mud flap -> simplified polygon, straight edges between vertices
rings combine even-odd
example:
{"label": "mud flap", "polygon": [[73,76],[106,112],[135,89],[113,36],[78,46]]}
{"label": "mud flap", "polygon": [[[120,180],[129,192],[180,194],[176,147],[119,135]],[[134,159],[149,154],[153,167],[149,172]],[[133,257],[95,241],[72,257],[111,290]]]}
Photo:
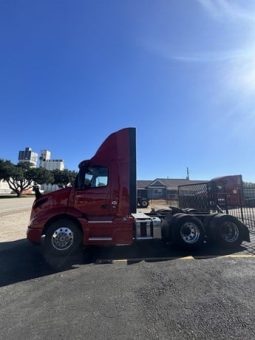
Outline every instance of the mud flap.
{"label": "mud flap", "polygon": [[241,230],[242,237],[243,241],[251,242],[250,239],[250,235],[249,230],[247,226],[240,222]]}

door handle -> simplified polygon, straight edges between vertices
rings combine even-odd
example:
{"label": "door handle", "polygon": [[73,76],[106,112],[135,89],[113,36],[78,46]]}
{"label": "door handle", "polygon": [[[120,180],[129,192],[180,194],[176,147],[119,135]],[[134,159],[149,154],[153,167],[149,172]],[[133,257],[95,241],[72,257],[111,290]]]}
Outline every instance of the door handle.
{"label": "door handle", "polygon": [[[111,204],[112,207],[115,208],[117,207],[118,203],[117,201],[112,201]],[[109,204],[103,204],[102,203],[101,208],[105,208],[104,209],[111,207],[110,206]]]}
{"label": "door handle", "polygon": [[119,202],[115,200],[113,201],[112,201],[111,205],[112,203],[112,208],[117,208],[118,203]]}

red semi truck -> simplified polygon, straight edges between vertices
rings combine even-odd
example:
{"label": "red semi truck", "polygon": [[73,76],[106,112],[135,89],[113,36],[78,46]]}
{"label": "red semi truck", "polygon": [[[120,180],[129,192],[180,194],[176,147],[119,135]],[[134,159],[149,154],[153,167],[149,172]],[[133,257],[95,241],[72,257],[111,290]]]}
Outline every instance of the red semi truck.
{"label": "red semi truck", "polygon": [[136,128],[126,128],[112,134],[106,139],[92,158],[81,162],[79,166],[79,171],[74,186],[45,194],[36,193],[36,198],[33,204],[30,220],[27,232],[27,238],[34,243],[41,243],[45,256],[62,257],[69,256],[83,246],[96,246],[129,245],[136,241],[156,238],[160,238],[164,242],[192,249],[200,246],[210,239],[226,247],[232,247],[240,245],[242,241],[250,241],[248,228],[235,217],[217,213],[210,214],[188,209],[171,208],[167,213],[161,211],[147,214],[136,214]]}
{"label": "red semi truck", "polygon": [[[207,182],[194,184],[188,184],[179,186],[179,190],[178,194],[179,198],[179,206],[182,208],[193,208],[197,210],[206,212],[210,211],[214,211],[223,212],[224,210],[228,212],[231,209],[237,209],[243,207],[247,204],[247,195],[244,189],[245,187],[241,175],[231,175],[227,176],[215,178]],[[250,190],[251,191],[250,196],[254,193]]]}

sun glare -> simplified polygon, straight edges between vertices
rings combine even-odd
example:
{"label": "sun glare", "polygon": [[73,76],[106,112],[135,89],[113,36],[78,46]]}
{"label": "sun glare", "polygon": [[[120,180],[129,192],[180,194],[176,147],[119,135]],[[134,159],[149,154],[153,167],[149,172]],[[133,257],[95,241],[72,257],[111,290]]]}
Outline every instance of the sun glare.
{"label": "sun glare", "polygon": [[254,49],[250,49],[249,51],[245,52],[241,55],[234,58],[224,65],[224,71],[226,82],[226,86],[235,94],[241,95],[243,98],[250,97],[255,95],[255,46]]}

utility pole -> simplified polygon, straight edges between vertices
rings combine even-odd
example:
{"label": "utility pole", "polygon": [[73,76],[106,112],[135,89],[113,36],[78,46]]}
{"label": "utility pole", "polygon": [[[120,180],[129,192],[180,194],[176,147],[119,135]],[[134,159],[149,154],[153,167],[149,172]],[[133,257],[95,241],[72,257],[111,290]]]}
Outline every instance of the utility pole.
{"label": "utility pole", "polygon": [[186,174],[186,179],[189,180],[190,179],[189,176],[189,167],[187,167],[186,170],[187,176]]}

